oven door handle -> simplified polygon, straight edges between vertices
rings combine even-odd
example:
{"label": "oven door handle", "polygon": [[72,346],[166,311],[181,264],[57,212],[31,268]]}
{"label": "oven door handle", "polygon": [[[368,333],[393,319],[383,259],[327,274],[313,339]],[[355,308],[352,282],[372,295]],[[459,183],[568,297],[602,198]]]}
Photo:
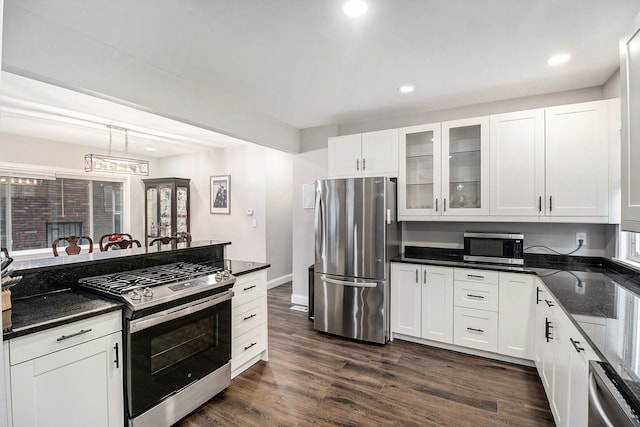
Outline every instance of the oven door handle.
{"label": "oven door handle", "polygon": [[133,334],[162,323],[184,317],[231,299],[234,294],[231,289],[223,294],[219,294],[212,297],[182,305],[135,320],[130,322],[129,329],[129,333]]}

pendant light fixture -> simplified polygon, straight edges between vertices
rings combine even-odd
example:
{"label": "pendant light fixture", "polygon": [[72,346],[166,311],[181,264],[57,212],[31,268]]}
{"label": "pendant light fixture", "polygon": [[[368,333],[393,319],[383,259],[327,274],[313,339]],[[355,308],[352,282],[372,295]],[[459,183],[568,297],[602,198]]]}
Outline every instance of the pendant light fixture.
{"label": "pendant light fixture", "polygon": [[127,156],[128,152],[128,129],[111,125],[107,125],[109,132],[109,156],[97,154],[89,154],[85,155],[85,172],[104,172],[137,175],[149,175],[149,162],[145,160],[132,159],[124,157],[117,157],[111,156],[112,138],[112,130],[124,131],[125,149],[124,155]]}

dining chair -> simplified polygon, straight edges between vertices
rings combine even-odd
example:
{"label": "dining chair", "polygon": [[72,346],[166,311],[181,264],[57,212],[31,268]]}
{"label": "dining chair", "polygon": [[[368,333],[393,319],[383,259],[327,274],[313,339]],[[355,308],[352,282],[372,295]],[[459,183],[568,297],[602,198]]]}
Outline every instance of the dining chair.
{"label": "dining chair", "polygon": [[65,248],[65,252],[69,255],[77,255],[81,253],[81,248],[78,244],[79,241],[83,239],[89,242],[88,254],[93,252],[93,240],[88,236],[69,236],[67,237],[62,237],[58,238],[53,242],[52,247],[54,256],[59,256],[58,249],[58,243],[61,241],[65,241],[69,244]]}
{"label": "dining chair", "polygon": [[136,247],[141,247],[141,243],[137,240],[133,239],[128,240],[123,238],[122,240],[112,241],[104,245],[104,251],[107,251],[111,249],[126,249],[133,248],[135,243]]}
{"label": "dining chair", "polygon": [[179,241],[177,237],[166,236],[162,236],[164,237],[159,237],[154,239],[150,242],[149,246],[154,246],[155,244],[162,245],[160,244],[178,243],[180,240]]}
{"label": "dining chair", "polygon": [[192,239],[192,237],[190,233],[188,232],[177,232],[172,236],[178,239],[177,242],[184,242],[191,243]]}
{"label": "dining chair", "polygon": [[114,238],[117,240],[122,240],[123,237],[129,240],[134,240],[131,234],[125,233],[110,233],[112,234],[107,234],[102,236],[99,241],[99,245],[100,251],[102,251],[106,250],[105,246],[107,243],[115,241]]}

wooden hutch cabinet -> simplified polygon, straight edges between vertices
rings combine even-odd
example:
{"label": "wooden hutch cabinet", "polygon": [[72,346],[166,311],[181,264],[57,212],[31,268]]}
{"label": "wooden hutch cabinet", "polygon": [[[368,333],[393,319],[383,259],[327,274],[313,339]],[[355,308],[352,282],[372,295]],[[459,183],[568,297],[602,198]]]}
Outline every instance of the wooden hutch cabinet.
{"label": "wooden hutch cabinet", "polygon": [[190,214],[189,210],[190,196],[190,179],[176,178],[156,178],[154,179],[143,179],[145,186],[145,245],[148,246],[150,241],[157,237],[172,236],[179,232],[190,232]]}

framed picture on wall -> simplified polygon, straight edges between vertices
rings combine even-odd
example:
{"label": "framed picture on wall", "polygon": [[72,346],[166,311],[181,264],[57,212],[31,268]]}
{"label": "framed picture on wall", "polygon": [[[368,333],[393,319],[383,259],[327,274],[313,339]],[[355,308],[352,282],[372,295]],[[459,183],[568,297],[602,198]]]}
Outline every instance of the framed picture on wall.
{"label": "framed picture on wall", "polygon": [[211,214],[230,214],[230,175],[223,175],[219,176],[210,176],[210,204]]}

